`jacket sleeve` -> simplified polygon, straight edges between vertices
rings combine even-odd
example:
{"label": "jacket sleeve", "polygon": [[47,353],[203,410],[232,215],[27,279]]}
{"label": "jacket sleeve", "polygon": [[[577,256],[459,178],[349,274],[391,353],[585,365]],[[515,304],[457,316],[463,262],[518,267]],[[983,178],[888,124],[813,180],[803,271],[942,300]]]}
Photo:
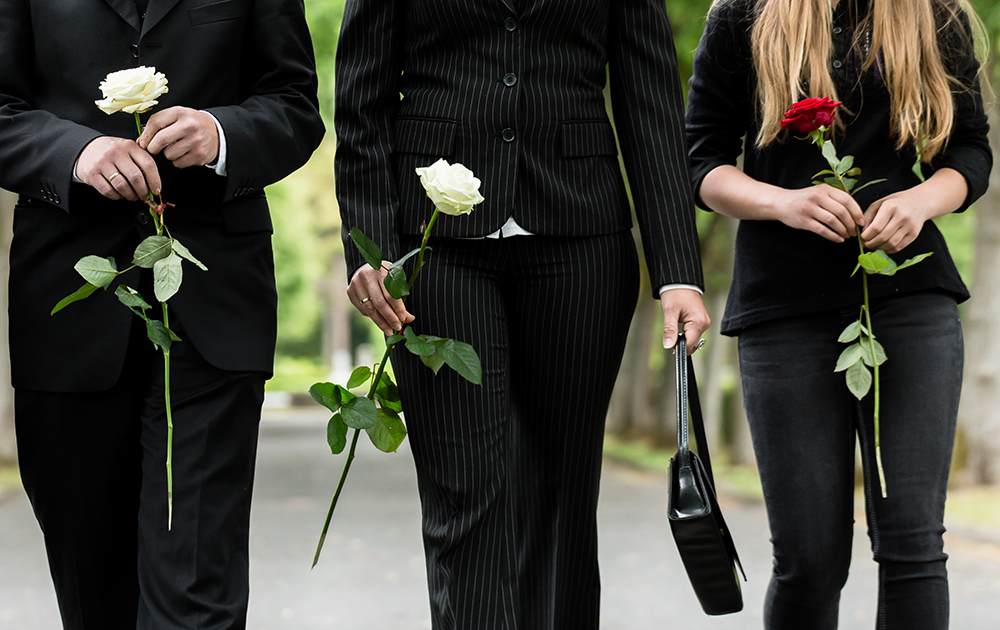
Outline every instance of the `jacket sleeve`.
{"label": "jacket sleeve", "polygon": [[69,211],[73,168],[79,155],[87,144],[100,135],[98,131],[59,117],[50,112],[35,108],[32,103],[33,82],[38,80],[34,73],[35,61],[31,18],[24,0],[0,0],[0,13],[3,17],[3,26],[0,30],[0,107],[0,186],[15,193],[48,202]]}
{"label": "jacket sleeve", "polygon": [[397,0],[347,0],[336,56],[335,128],[338,137],[335,164],[337,195],[341,215],[345,253],[349,277],[365,262],[348,235],[352,228],[358,228],[381,249],[386,260],[396,260],[400,257],[396,217],[399,203],[391,162],[393,147],[393,113],[399,102],[399,82],[401,70],[399,56],[399,12]]}
{"label": "jacket sleeve", "polygon": [[214,107],[206,109],[220,122],[226,136],[227,148],[227,179],[224,201],[262,188],[281,179],[305,163],[322,140],[324,129],[318,106],[316,70],[311,41],[305,18],[303,3],[280,0],[258,0],[254,3],[243,49],[244,68],[240,81],[248,98],[238,105]]}
{"label": "jacket sleeve", "polygon": [[611,3],[611,20],[609,34],[609,58],[612,104],[615,122],[641,234],[650,277],[655,295],[661,286],[668,284],[688,284],[704,287],[693,197],[684,137],[683,109],[676,55],[665,5],[661,0],[615,0]]}
{"label": "jacket sleeve", "polygon": [[749,45],[749,31],[751,23],[745,7],[737,7],[738,2],[721,2],[711,12],[695,53],[686,114],[686,134],[690,157],[692,182],[698,205],[711,211],[700,199],[700,187],[707,174],[721,165],[735,165],[743,148],[744,138],[751,127],[754,103],[752,52]]}
{"label": "jacket sleeve", "polygon": [[957,211],[961,213],[987,191],[993,160],[992,152],[988,140],[989,125],[980,90],[980,66],[973,49],[971,28],[967,17],[962,13],[960,22],[951,22],[939,39],[947,71],[956,81],[956,86],[953,90],[955,110],[952,132],[946,147],[931,163],[933,169],[948,167],[957,171],[965,177],[968,187],[967,199]]}

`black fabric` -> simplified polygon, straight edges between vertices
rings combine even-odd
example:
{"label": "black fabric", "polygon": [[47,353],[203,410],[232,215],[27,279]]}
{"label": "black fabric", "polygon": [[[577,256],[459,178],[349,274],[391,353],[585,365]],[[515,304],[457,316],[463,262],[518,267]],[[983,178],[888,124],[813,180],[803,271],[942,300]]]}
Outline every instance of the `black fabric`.
{"label": "black fabric", "polygon": [[[220,177],[206,167],[179,169],[159,159],[164,199],[177,205],[166,213],[170,231],[210,269],[205,273],[185,263],[184,285],[170,305],[187,320],[189,338],[210,363],[222,369],[271,372],[276,332],[276,304],[267,202],[262,189],[303,164],[322,138],[312,49],[301,4],[274,0],[234,0],[209,6],[224,6],[227,18],[194,25],[189,13],[205,4],[194,0],[166,0],[150,3],[141,33],[136,31],[138,15],[131,0],[98,0],[67,22],[65,2],[57,0],[0,0],[4,24],[0,35],[0,99],[0,186],[19,194],[10,254],[10,344],[13,385],[36,391],[80,392],[105,390],[116,384],[123,364],[132,314],[115,300],[113,288],[50,317],[50,308],[83,284],[72,266],[85,255],[113,256],[121,269],[130,263],[135,246],[152,231],[145,204],[108,200],[86,185],[72,183],[72,168],[85,145],[102,135],[133,139],[138,135],[133,115],[104,113],[95,106],[99,83],[110,72],[137,65],[153,66],[167,77],[169,89],[149,115],[176,105],[206,110],[220,121],[228,146],[227,177]],[[134,288],[137,269],[121,278]]]}
{"label": "black fabric", "polygon": [[485,201],[469,216],[440,218],[435,228],[436,236],[481,237],[496,231],[512,216],[529,233],[550,236],[590,236],[629,230],[631,213],[603,92],[609,76],[615,122],[654,291],[669,283],[703,284],[694,209],[683,137],[683,107],[671,30],[663,2],[656,0],[519,0],[458,0],[441,9],[441,3],[386,0],[348,0],[337,50],[336,111],[337,142],[336,173],[349,276],[364,263],[347,235],[358,226],[392,261],[400,256],[399,236],[419,234],[432,209],[414,171],[441,158],[466,165],[481,179]]}
{"label": "black fabric", "polygon": [[[483,386],[472,385],[445,366],[436,376],[416,357],[400,349],[391,356],[403,402],[421,498],[432,624],[434,630],[529,629],[538,630],[598,630],[601,587],[597,554],[597,507],[605,417],[638,292],[636,251],[630,233],[567,239],[536,236],[478,240],[432,239],[433,252],[407,304],[417,331],[469,342],[479,353],[483,368]],[[416,245],[416,238],[408,237],[403,245]]]}
{"label": "black fabric", "polygon": [[[745,148],[744,172],[757,180],[794,190],[810,186],[812,175],[828,167],[816,146],[790,136],[761,151],[754,145],[759,128],[755,116],[756,81],[749,40],[756,0],[725,0],[713,9],[695,56],[686,121],[695,191],[710,171],[723,164],[735,164],[741,149]],[[858,247],[855,239],[836,244],[808,231],[792,229],[777,221],[741,221],[738,232],[732,282],[721,331],[734,336],[745,326],[776,318],[861,303],[861,282],[850,274],[857,264]],[[854,29],[848,2],[841,2],[835,17],[834,41],[840,67],[831,71],[844,107],[838,110],[847,124],[845,132],[835,138],[839,155],[853,155],[863,171],[860,182],[883,178],[888,180],[859,192],[856,198],[863,211],[875,200],[920,183],[911,170],[916,156],[910,147],[897,153],[889,125],[889,97],[878,66],[859,77],[857,57],[850,53]],[[954,25],[940,34],[948,69],[957,77],[955,126],[948,146],[924,171],[928,178],[936,168],[951,167],[964,175],[970,189],[963,210],[986,191],[993,158],[986,137],[988,126],[978,86],[978,65],[967,39],[958,26]],[[940,288],[962,302],[970,296],[955,267],[943,237],[933,222],[927,222],[917,240],[892,258],[900,262],[923,252],[935,252],[929,259],[894,276],[870,276],[871,296],[884,296]]]}
{"label": "black fabric", "polygon": [[[167,531],[166,438],[162,355],[154,350],[140,327],[135,327],[120,380],[108,391],[92,393],[53,393],[18,389],[15,395],[19,464],[24,485],[43,533],[65,630],[158,630],[162,628],[202,628],[237,630],[245,629],[249,588],[249,520],[258,427],[265,374],[258,372],[226,372],[209,365],[191,343],[176,343],[171,352],[171,389],[174,425],[172,530]],[[184,324],[174,319],[171,327],[185,338]]]}

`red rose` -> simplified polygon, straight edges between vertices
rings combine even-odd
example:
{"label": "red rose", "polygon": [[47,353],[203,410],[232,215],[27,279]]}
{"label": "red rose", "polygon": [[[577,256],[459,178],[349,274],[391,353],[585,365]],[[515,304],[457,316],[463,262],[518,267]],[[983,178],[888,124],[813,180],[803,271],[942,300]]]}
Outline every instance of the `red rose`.
{"label": "red rose", "polygon": [[820,98],[808,98],[795,103],[792,108],[784,114],[785,118],[781,123],[782,128],[789,128],[804,135],[824,127],[832,127],[835,117],[834,109],[843,103],[833,101],[827,97]]}

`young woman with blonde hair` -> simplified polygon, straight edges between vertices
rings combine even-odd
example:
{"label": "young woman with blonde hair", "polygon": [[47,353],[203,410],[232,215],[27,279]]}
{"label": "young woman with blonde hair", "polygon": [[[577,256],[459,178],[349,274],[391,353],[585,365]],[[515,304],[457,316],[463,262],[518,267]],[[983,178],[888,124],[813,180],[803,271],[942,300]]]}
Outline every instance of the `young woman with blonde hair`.
{"label": "young woman with blonde hair", "polygon": [[[687,126],[695,189],[701,206],[740,220],[733,280],[722,326],[723,333],[739,336],[742,387],[771,526],[774,569],[764,608],[766,629],[825,630],[837,627],[840,592],[847,578],[851,555],[855,440],[861,444],[869,535],[879,570],[878,629],[939,630],[948,626],[948,588],[942,539],[944,503],[962,379],[963,341],[957,306],[969,296],[932,218],[964,210],[986,190],[992,164],[971,27],[978,20],[965,0],[716,0],[697,51],[688,103]],[[882,498],[875,472],[872,394],[858,403],[834,368],[844,346],[837,336],[857,316],[862,297],[861,278],[851,275],[858,261],[857,232],[867,249],[882,249],[899,261],[929,251],[934,256],[893,276],[869,277],[873,327],[889,358],[881,367],[881,448],[889,496]],[[832,136],[839,156],[852,155],[863,170],[860,182],[883,179],[852,196],[828,185],[811,186],[814,174],[828,167],[819,150],[781,127],[782,114],[801,98],[827,96],[843,102]],[[926,181],[922,183],[912,168],[919,159]],[[735,166],[742,148],[744,169]]]}

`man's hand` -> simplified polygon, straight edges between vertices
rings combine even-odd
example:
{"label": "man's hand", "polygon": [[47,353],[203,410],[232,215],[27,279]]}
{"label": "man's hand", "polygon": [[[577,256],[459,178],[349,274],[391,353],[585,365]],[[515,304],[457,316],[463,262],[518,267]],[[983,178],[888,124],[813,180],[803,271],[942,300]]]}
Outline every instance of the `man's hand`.
{"label": "man's hand", "polygon": [[402,300],[392,298],[385,289],[383,280],[388,273],[387,267],[377,270],[366,264],[353,276],[347,291],[350,300],[357,310],[371,319],[381,329],[384,334],[389,335],[402,330],[404,325],[415,320],[414,316],[407,311]]}
{"label": "man's hand", "polygon": [[663,340],[664,348],[673,348],[676,344],[678,331],[682,326],[686,338],[688,355],[692,354],[697,348],[697,344],[702,334],[710,326],[711,321],[706,310],[700,293],[690,289],[677,288],[665,291],[659,296],[664,319],[664,329]]}
{"label": "man's hand", "polygon": [[75,175],[80,181],[95,188],[102,195],[113,200],[126,199],[132,201],[147,199],[150,192],[160,194],[161,181],[153,158],[135,142],[131,140],[106,136],[102,136],[91,141],[82,151],[77,161]]}
{"label": "man's hand", "polygon": [[174,106],[156,113],[149,118],[138,141],[138,145],[154,155],[161,154],[178,168],[207,165],[215,161],[219,151],[218,129],[212,116],[204,112],[181,106]]}

